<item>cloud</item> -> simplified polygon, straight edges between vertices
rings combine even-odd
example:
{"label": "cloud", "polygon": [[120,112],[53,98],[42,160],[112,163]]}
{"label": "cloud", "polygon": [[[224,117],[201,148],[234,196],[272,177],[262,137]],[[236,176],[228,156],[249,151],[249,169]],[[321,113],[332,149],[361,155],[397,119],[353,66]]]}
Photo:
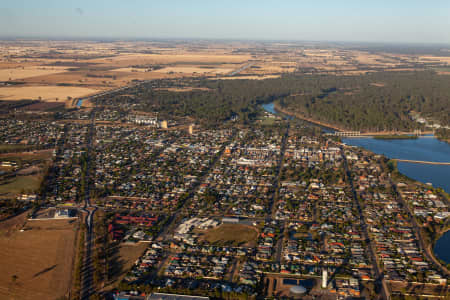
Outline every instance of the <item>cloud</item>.
{"label": "cloud", "polygon": [[77,14],[78,13],[80,16],[84,14],[84,13],[83,9],[80,8],[76,8],[75,10]]}

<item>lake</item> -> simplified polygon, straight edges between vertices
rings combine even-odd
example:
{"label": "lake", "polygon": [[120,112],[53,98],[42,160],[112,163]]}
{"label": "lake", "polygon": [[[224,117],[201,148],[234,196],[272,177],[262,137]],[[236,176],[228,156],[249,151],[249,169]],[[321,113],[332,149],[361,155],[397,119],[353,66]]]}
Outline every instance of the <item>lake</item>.
{"label": "lake", "polygon": [[[450,162],[450,145],[433,137],[420,137],[417,139],[395,140],[384,140],[369,138],[347,138],[342,140],[347,144],[362,147],[375,153],[382,154],[390,158],[440,162]],[[440,187],[450,194],[450,166],[444,165],[433,165],[398,162],[398,168],[401,173],[411,178],[424,183],[431,183],[435,187]],[[433,250],[437,257],[446,263],[450,263],[450,231],[447,231],[436,243]]]}
{"label": "lake", "polygon": [[[359,146],[378,154],[382,154],[390,158],[439,162],[450,162],[450,145],[433,137],[420,137],[416,139],[387,140],[368,138],[344,138],[342,141],[349,145]],[[450,194],[450,166],[446,165],[436,165],[418,164],[403,162],[398,162],[398,168],[401,173],[411,178],[424,183],[431,183],[435,187],[440,187]]]}
{"label": "lake", "polygon": [[446,264],[450,264],[450,231],[447,231],[436,243],[433,250],[437,257],[444,261]]}
{"label": "lake", "polygon": [[[427,137],[420,137],[416,139],[407,139],[387,140],[368,138],[344,138],[343,140],[346,144],[361,147],[376,153],[391,158],[425,161],[440,162],[450,162],[450,145],[435,138],[429,136]],[[419,164],[403,162],[397,162],[398,170],[403,174],[415,180],[425,183],[430,183],[435,187],[440,187],[450,194],[450,166],[446,165],[437,165]],[[450,231],[447,231],[435,244],[434,251],[437,256],[448,264],[450,261]],[[275,111],[273,103],[263,104],[264,109],[273,114],[279,114]]]}

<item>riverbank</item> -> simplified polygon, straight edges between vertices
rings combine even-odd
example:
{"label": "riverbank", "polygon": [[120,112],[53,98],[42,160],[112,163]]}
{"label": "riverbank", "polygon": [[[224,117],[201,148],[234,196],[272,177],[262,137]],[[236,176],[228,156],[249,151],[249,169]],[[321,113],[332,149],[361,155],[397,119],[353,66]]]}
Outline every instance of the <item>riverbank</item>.
{"label": "riverbank", "polygon": [[325,128],[331,129],[337,131],[345,131],[345,129],[337,127],[328,123],[323,122],[319,121],[303,116],[300,114],[289,111],[283,108],[277,103],[274,102],[274,110],[282,114],[284,114],[291,117],[306,121],[310,123],[318,125]]}
{"label": "riverbank", "polygon": [[[400,159],[410,158],[411,161],[425,161],[431,158],[437,162],[446,162],[450,161],[450,151],[447,151],[448,144],[443,143],[432,137],[415,137],[407,136],[400,138],[396,135],[388,134],[386,138],[365,137],[361,137],[342,139],[348,144],[364,148],[374,153],[384,155],[390,158],[389,167],[394,180],[397,182],[406,182],[434,189],[427,184],[429,182],[448,190],[450,189],[446,180],[450,174],[448,171],[450,166],[413,164],[409,162],[397,162]],[[424,239],[421,239],[424,245],[425,250],[434,262],[444,268],[447,267],[447,262],[434,251],[439,240],[444,236],[443,232],[448,230],[446,223],[442,226],[433,227],[437,229],[436,234],[431,234],[427,231],[422,231],[426,227],[419,227]],[[309,122],[320,126],[329,125],[302,117],[292,112],[285,110],[275,103],[271,105],[272,113],[285,114],[295,118]],[[445,240],[442,245],[443,253],[447,253],[450,245],[450,233],[446,233],[449,237],[449,241]],[[437,191],[445,196],[445,201],[448,206],[448,194],[439,190]],[[417,179],[421,176],[426,176],[421,181]],[[431,177],[431,181],[425,178],[427,176]],[[448,267],[445,273],[448,274]]]}
{"label": "riverbank", "polygon": [[[277,103],[273,101],[273,107],[276,112],[314,124],[322,127],[328,129],[340,132],[355,131],[354,129],[343,128],[337,125],[332,124],[307,117],[301,114],[290,111],[282,107]],[[373,132],[362,130],[361,133],[361,137],[373,137],[377,139],[383,140],[390,140],[401,139],[410,140],[419,138],[411,132],[399,131],[379,131]],[[433,131],[423,131],[420,133],[424,135],[429,134],[433,134]]]}

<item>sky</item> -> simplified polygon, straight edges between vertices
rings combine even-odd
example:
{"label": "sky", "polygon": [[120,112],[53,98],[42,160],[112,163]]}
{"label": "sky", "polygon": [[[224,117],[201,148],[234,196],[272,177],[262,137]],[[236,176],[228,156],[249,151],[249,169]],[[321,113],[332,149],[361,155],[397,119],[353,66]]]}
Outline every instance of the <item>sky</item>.
{"label": "sky", "polygon": [[104,0],[0,0],[0,37],[81,38],[109,38],[113,39],[136,38],[176,38],[274,40],[331,41],[414,43],[450,43],[450,0],[357,0],[280,0],[276,1],[260,0]]}

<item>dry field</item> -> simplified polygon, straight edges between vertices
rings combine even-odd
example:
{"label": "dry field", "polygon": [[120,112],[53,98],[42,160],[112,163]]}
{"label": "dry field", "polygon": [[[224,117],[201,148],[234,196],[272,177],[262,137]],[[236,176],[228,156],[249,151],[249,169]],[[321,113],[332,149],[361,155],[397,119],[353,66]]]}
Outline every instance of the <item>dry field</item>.
{"label": "dry field", "polygon": [[21,79],[38,76],[52,74],[65,72],[68,69],[64,67],[59,67],[37,66],[28,66],[24,67],[10,68],[4,69],[0,69],[0,81],[4,81]]}
{"label": "dry field", "polygon": [[10,100],[33,99],[38,99],[54,101],[63,101],[67,100],[67,97],[72,97],[72,98],[85,96],[87,95],[96,93],[98,90],[88,88],[80,87],[52,86],[15,86],[13,87],[0,87],[0,100]]}
{"label": "dry field", "polygon": [[4,226],[0,226],[0,264],[2,268],[0,275],[0,299],[55,299],[65,295],[69,289],[72,271],[72,260],[75,250],[75,238],[77,221],[71,223],[66,220],[36,221],[25,221],[24,232],[20,232],[20,226],[25,220],[26,214],[16,217]]}
{"label": "dry field", "polygon": [[254,246],[256,242],[258,235],[258,230],[254,227],[246,225],[236,224],[223,224],[219,226],[206,231],[200,238],[205,240],[213,244],[224,245],[243,246]]}
{"label": "dry field", "polygon": [[431,62],[429,61],[445,63],[449,65],[450,65],[450,57],[446,57],[432,56],[422,56],[418,58],[420,59],[419,60],[423,62]]}
{"label": "dry field", "polygon": [[[36,99],[40,96],[46,101],[64,101],[69,97],[82,97],[97,92],[131,84],[133,80],[145,80],[202,76],[218,79],[260,79],[273,78],[281,73],[292,72],[298,69],[306,73],[334,73],[340,75],[357,75],[367,72],[360,70],[362,64],[368,71],[389,70],[407,62],[440,63],[444,66],[450,63],[450,57],[426,55],[419,56],[381,52],[373,53],[362,50],[351,50],[338,47],[332,48],[315,45],[302,45],[291,43],[262,44],[255,42],[234,42],[230,43],[192,42],[179,43],[147,41],[133,42],[120,41],[108,43],[84,41],[0,41],[0,81],[14,80],[25,83],[19,87],[0,87],[0,99],[18,99],[27,98]],[[251,67],[244,69],[237,76],[225,77],[225,75],[250,63]],[[159,69],[149,71],[157,65]]]}
{"label": "dry field", "polygon": [[243,63],[252,58],[250,55],[227,55],[220,51],[204,53],[189,53],[189,52],[180,50],[179,53],[153,54],[123,54],[113,57],[104,58],[89,60],[89,62],[104,65],[122,67],[127,67],[132,65],[145,64],[163,64],[186,63]]}
{"label": "dry field", "polygon": [[126,245],[122,244],[118,246],[118,251],[116,254],[114,265],[116,267],[112,281],[105,289],[116,287],[119,282],[124,278],[126,274],[132,267],[138,258],[142,256],[149,244],[145,243],[138,243],[134,245]]}
{"label": "dry field", "polygon": [[173,67],[168,67],[154,71],[154,72],[161,73],[180,73],[191,74],[195,73],[206,74],[224,74],[229,73],[233,71],[233,69],[229,68],[206,68],[191,66],[177,66]]}

